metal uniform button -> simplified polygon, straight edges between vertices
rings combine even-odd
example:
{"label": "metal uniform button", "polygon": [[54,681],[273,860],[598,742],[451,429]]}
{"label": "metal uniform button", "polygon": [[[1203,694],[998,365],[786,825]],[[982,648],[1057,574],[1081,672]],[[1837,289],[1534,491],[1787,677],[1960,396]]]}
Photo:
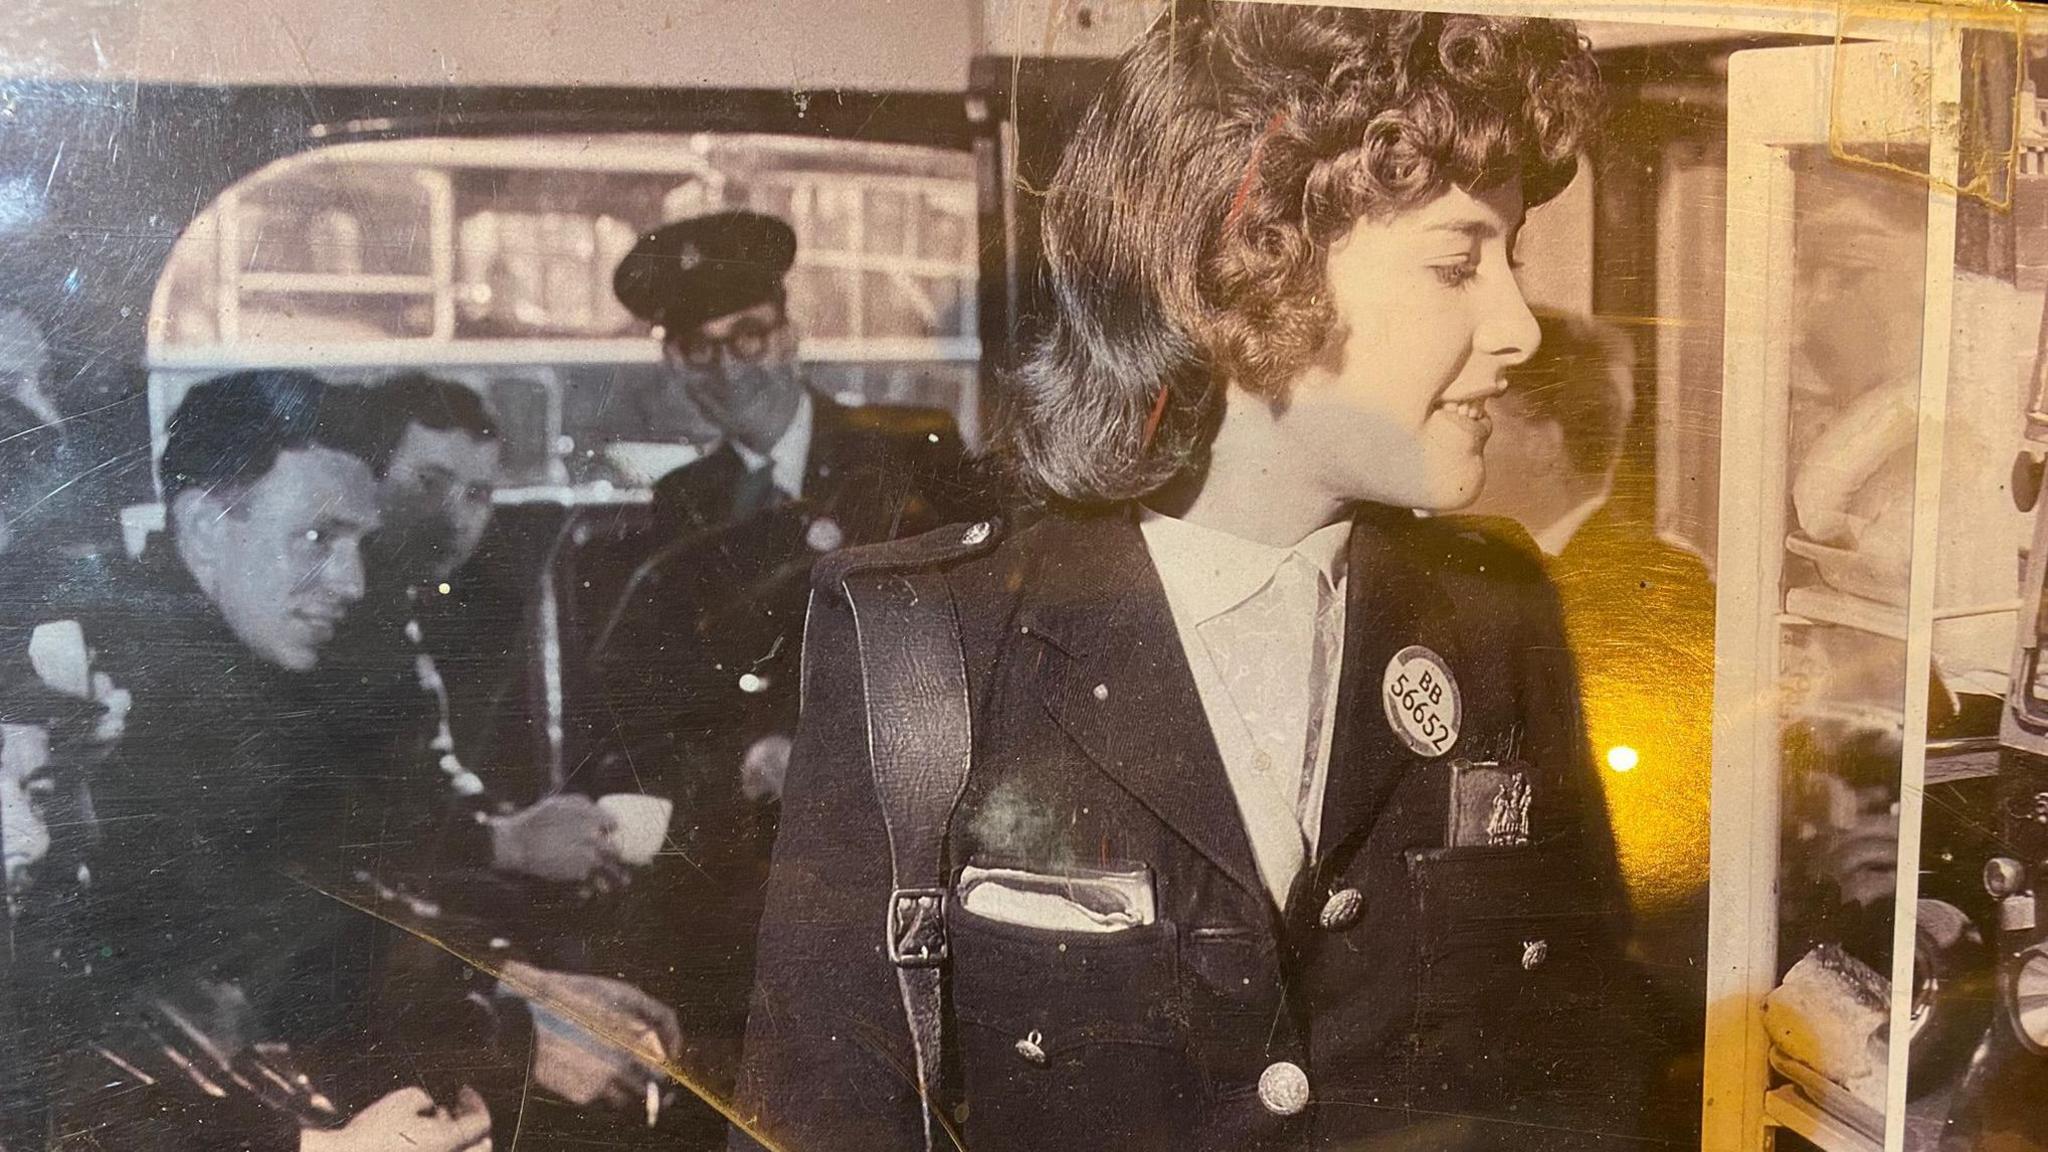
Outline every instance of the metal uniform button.
{"label": "metal uniform button", "polygon": [[978,545],[987,540],[991,534],[991,525],[986,520],[971,525],[962,536],[962,543],[969,546]]}
{"label": "metal uniform button", "polygon": [[1270,1113],[1280,1116],[1291,1116],[1301,1113],[1310,1101],[1310,1085],[1305,1071],[1293,1062],[1279,1061],[1268,1066],[1259,1079],[1257,1091],[1261,1103]]}
{"label": "metal uniform button", "polygon": [[1332,892],[1320,912],[1319,923],[1322,928],[1331,931],[1346,931],[1358,922],[1364,905],[1363,895],[1358,889],[1346,887]]}
{"label": "metal uniform button", "polygon": [[1035,1029],[1025,1038],[1017,1041],[1014,1046],[1019,1055],[1028,1062],[1034,1065],[1043,1066],[1047,1060],[1047,1055],[1042,1046],[1044,1039],[1041,1032]]}
{"label": "metal uniform button", "polygon": [[1525,942],[1521,958],[1521,965],[1524,970],[1532,971],[1543,964],[1547,960],[1549,948],[1546,941],[1539,939]]}

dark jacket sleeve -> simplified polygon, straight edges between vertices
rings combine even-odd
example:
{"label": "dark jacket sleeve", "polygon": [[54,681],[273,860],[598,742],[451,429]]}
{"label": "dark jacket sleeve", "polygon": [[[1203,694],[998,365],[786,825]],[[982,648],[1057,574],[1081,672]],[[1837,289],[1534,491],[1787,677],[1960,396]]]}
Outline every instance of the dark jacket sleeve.
{"label": "dark jacket sleeve", "polygon": [[[813,593],[804,646],[804,708],[789,772],[762,924],[737,1111],[745,1126],[785,1152],[922,1147],[912,1052],[893,967],[883,954],[884,918],[891,885],[886,832],[870,776],[863,696],[852,616],[841,595],[822,590]],[[734,1133],[735,1149],[757,1148],[744,1134]]]}

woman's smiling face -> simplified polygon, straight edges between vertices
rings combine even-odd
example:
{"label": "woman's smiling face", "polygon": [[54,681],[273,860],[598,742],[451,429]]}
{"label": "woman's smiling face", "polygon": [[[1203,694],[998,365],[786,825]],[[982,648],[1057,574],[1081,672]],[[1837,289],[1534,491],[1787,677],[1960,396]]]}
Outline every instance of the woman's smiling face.
{"label": "woman's smiling face", "polygon": [[1490,430],[1485,403],[1503,391],[1505,370],[1528,359],[1540,340],[1539,328],[1522,295],[1510,258],[1524,214],[1519,180],[1475,195],[1456,187],[1413,209],[1358,221],[1328,251],[1328,279],[1337,323],[1323,351],[1290,381],[1275,417],[1292,460],[1285,463],[1335,502],[1365,501],[1429,510],[1455,510],[1476,498],[1483,477],[1482,450]]}

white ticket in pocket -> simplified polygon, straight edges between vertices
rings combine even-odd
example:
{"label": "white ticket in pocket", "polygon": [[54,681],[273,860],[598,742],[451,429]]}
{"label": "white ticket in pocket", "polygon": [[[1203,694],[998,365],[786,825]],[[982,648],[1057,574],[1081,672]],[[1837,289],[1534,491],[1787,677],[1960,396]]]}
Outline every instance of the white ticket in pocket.
{"label": "white ticket in pocket", "polygon": [[986,868],[969,865],[962,869],[958,889],[961,905],[969,912],[993,921],[1046,930],[1105,933],[1145,926],[1156,921],[1155,900],[1149,872],[1143,870],[1048,874],[1013,868]]}

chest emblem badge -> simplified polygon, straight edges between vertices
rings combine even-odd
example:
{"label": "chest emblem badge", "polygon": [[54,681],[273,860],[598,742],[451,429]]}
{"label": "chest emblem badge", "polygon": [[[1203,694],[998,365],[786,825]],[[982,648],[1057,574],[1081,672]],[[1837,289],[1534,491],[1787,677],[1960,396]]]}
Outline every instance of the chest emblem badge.
{"label": "chest emblem badge", "polygon": [[1529,810],[1531,799],[1531,790],[1525,773],[1516,770],[1500,786],[1493,800],[1487,827],[1488,843],[1493,846],[1526,846],[1529,841]]}

